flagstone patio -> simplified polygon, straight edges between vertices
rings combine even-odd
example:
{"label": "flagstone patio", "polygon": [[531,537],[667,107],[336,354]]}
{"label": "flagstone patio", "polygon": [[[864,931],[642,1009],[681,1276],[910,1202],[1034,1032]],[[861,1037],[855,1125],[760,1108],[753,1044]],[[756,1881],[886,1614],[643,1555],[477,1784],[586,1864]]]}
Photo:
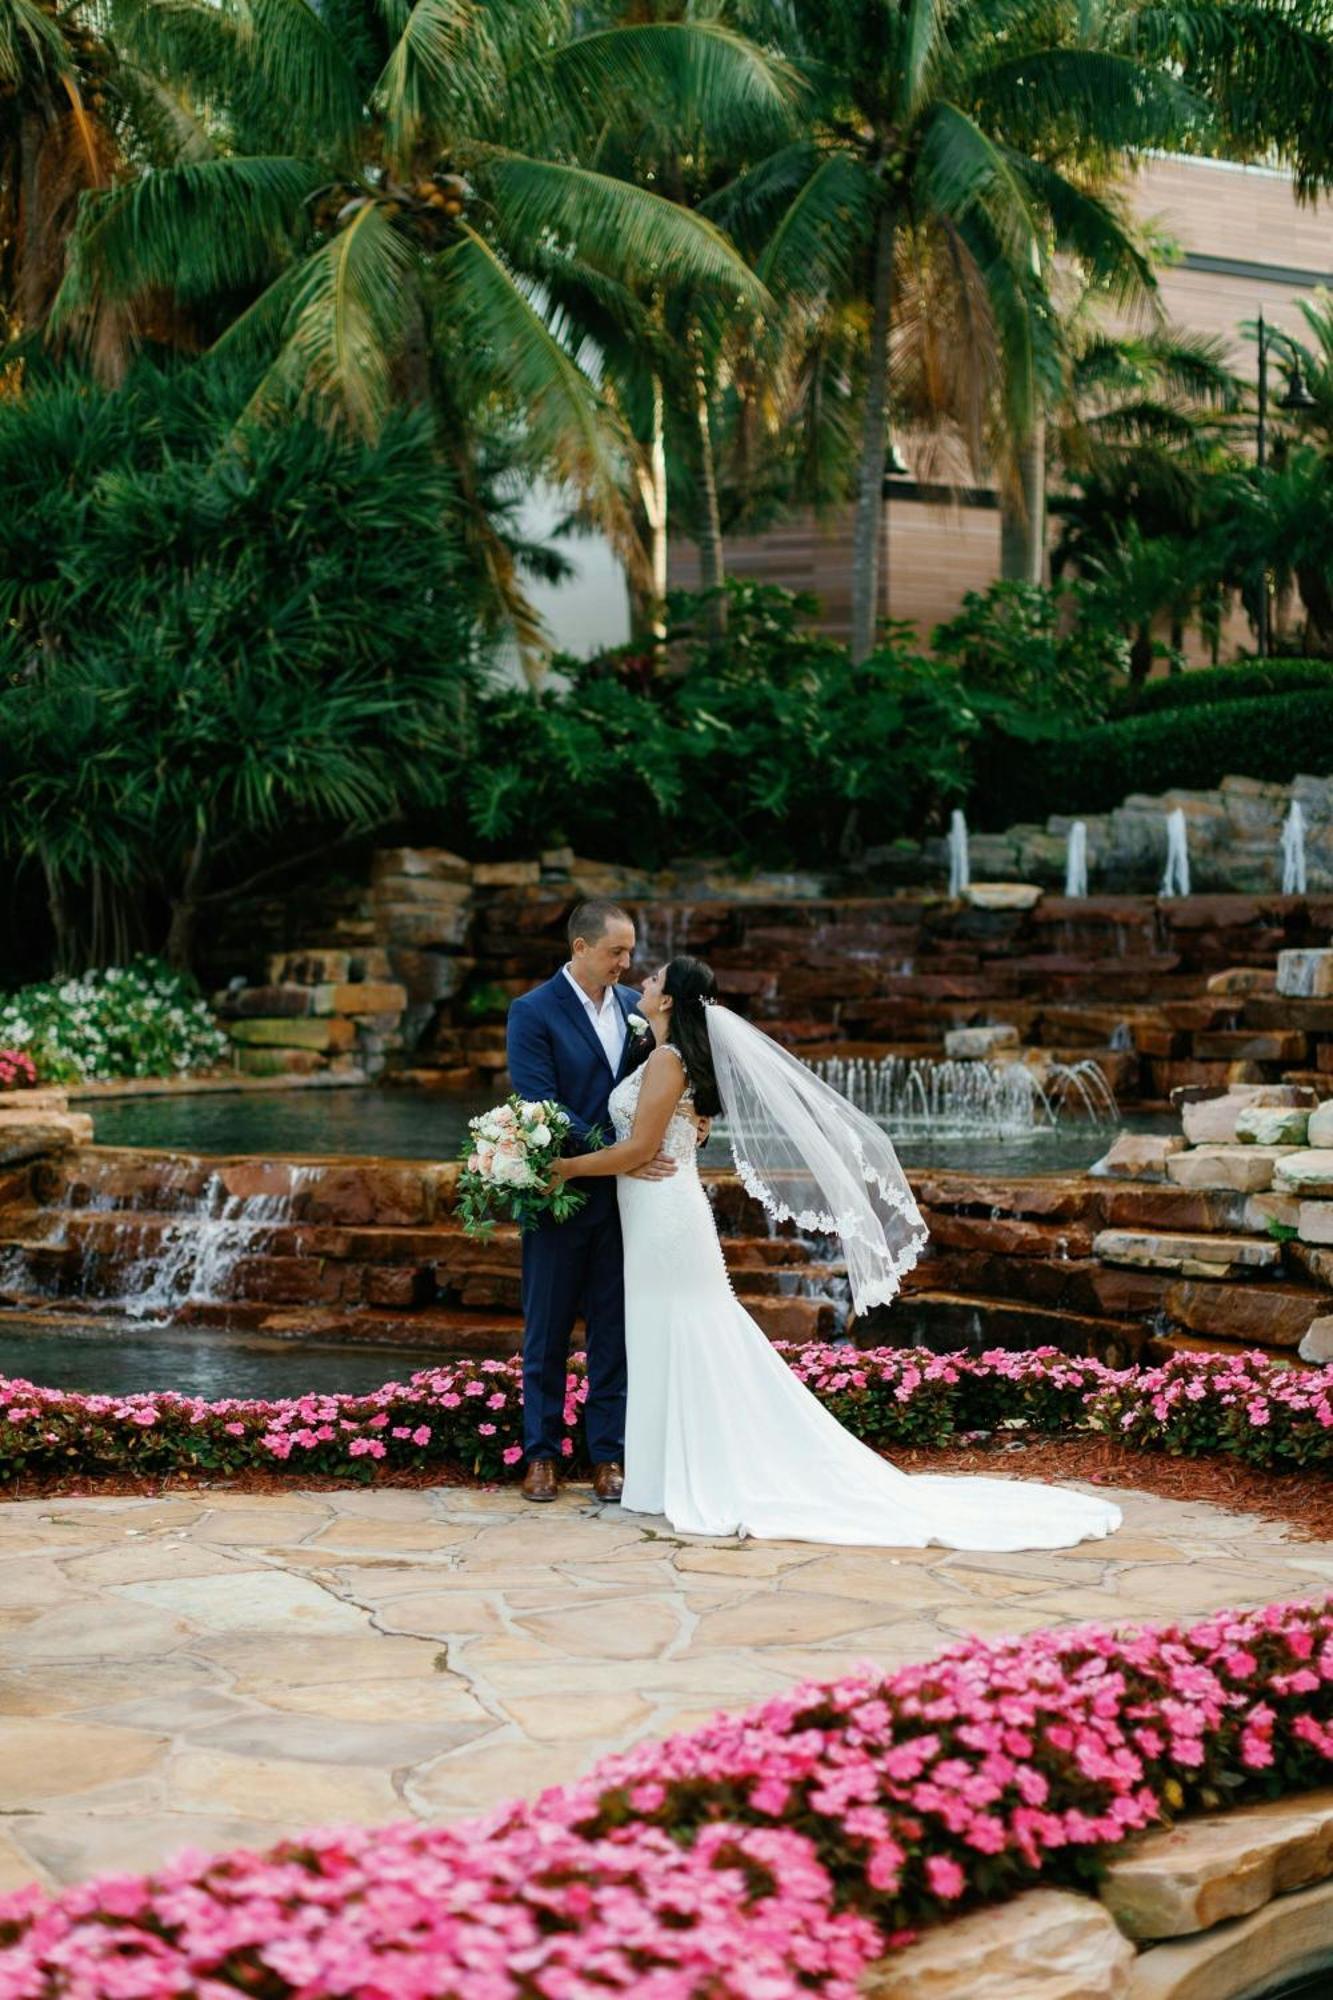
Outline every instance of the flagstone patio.
{"label": "flagstone patio", "polygon": [[888,1668],[924,1658],[966,1633],[992,1636],[1087,1620],[1163,1619],[1325,1591],[1333,1581],[1333,1544],[1288,1540],[1279,1524],[1139,1493],[1119,1493],[1126,1524],[1112,1540],[1065,1552],[1008,1556],[822,1549],[805,1545],[681,1540],[662,1522],[601,1507],[581,1488],[539,1513],[507,1491],[449,1489],[34,1501],[0,1506],[0,1889],[149,1866],[182,1848],[265,1843],[316,1822],[452,1818],[574,1776],[600,1755],[864,1660]]}

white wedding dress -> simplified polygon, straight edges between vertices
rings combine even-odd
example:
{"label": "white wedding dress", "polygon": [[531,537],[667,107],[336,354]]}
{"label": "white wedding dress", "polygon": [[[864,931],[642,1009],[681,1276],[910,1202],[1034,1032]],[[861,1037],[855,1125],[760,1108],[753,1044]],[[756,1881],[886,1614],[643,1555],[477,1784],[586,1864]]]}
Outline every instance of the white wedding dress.
{"label": "white wedding dress", "polygon": [[[696,1124],[686,1099],[670,1121],[663,1148],[677,1163],[676,1175],[657,1182],[618,1177],[617,1188],[623,1232],[628,1380],[623,1508],[666,1518],[682,1534],[744,1536],[820,1543],[915,1548],[933,1544],[963,1550],[999,1552],[1067,1547],[1112,1533],[1120,1524],[1120,1510],[1105,1501],[1063,1488],[993,1479],[908,1475],[898,1471],[841,1426],[782,1360],[731,1289],[710,1205],[698,1173]],[[617,1140],[632,1131],[644,1071],[641,1067],[620,1083],[609,1100]]]}

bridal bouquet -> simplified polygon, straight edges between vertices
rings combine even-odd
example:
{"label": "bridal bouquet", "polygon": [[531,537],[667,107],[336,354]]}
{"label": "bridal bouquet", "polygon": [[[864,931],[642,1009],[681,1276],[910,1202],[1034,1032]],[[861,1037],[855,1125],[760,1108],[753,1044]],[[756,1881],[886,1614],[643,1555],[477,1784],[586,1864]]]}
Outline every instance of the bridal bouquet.
{"label": "bridal bouquet", "polygon": [[463,1169],[459,1179],[457,1211],[467,1235],[485,1240],[500,1220],[511,1220],[527,1230],[548,1217],[562,1223],[583,1208],[587,1196],[565,1183],[548,1184],[550,1164],[559,1156],[571,1125],[567,1114],[553,1101],[529,1101],[513,1095],[503,1104],[469,1121],[469,1136],[460,1155]]}

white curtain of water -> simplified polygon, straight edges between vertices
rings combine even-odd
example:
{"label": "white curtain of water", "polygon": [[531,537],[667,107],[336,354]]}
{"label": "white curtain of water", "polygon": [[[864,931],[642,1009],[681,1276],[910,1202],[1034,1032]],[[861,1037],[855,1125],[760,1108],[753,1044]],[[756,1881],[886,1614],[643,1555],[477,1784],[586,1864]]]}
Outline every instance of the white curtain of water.
{"label": "white curtain of water", "polygon": [[1281,836],[1282,876],[1282,893],[1304,895],[1307,888],[1306,842],[1306,824],[1303,809],[1299,801],[1293,799]]}
{"label": "white curtain of water", "polygon": [[1085,821],[1077,820],[1070,827],[1067,839],[1065,894],[1067,898],[1085,898],[1088,894],[1087,843],[1087,829]]}
{"label": "white curtain of water", "polygon": [[1183,808],[1175,808],[1166,817],[1167,852],[1165,869],[1159,894],[1164,897],[1185,896],[1190,895],[1190,872],[1187,827]]}
{"label": "white curtain of water", "polygon": [[951,817],[948,842],[949,850],[949,893],[951,897],[960,897],[970,885],[970,877],[967,824],[963,812],[954,808]]}

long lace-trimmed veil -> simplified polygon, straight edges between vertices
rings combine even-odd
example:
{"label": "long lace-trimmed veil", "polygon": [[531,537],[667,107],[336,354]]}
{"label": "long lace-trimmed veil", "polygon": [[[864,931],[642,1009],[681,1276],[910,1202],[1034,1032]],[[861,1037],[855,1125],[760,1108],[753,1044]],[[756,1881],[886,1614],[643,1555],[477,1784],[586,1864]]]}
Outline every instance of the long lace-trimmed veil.
{"label": "long lace-trimmed veil", "polygon": [[776,1222],[793,1221],[800,1230],[840,1237],[846,1257],[854,1307],[859,1312],[891,1302],[926,1244],[927,1231],[892,1144],[883,1130],[768,1036],[728,1008],[714,1002],[704,1009],[723,1113],[740,1181]]}

